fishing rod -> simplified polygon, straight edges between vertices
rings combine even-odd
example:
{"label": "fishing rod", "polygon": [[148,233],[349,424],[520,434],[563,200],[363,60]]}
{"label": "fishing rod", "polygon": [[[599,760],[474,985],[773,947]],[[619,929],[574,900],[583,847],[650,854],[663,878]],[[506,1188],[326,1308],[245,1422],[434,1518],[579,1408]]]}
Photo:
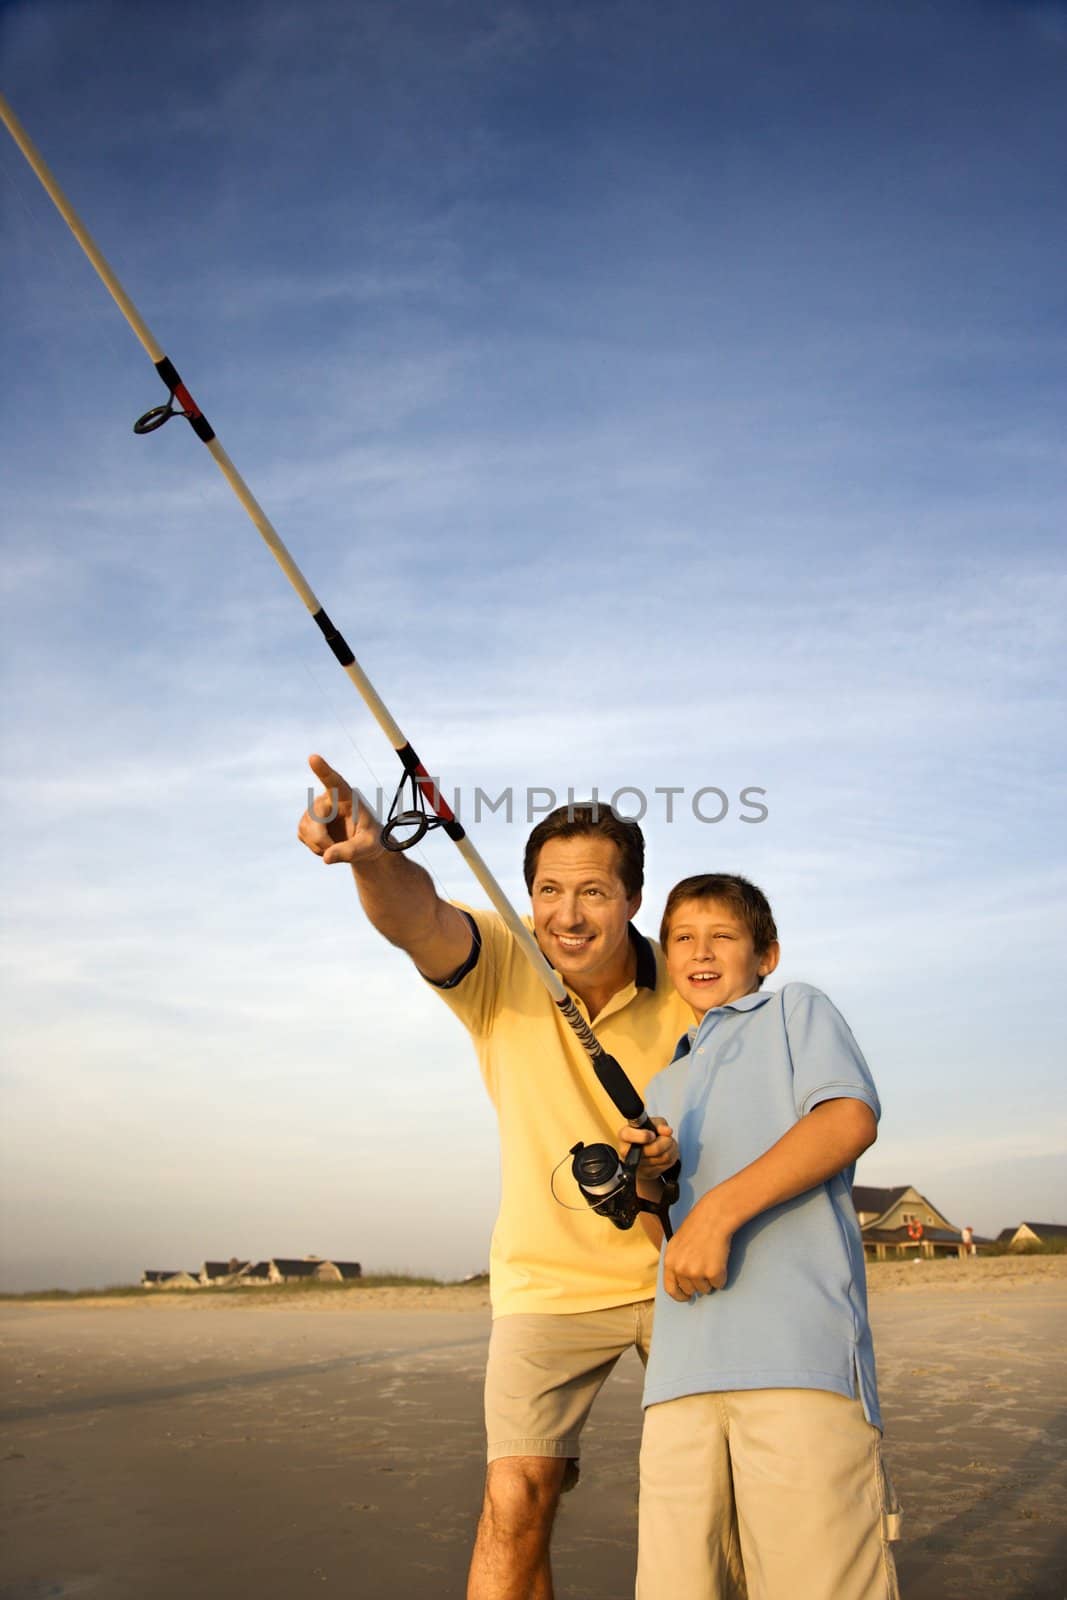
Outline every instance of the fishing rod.
{"label": "fishing rod", "polygon": [[398,757],[403,774],[383,830],[383,844],[396,852],[410,848],[431,829],[443,827],[516,941],[589,1058],[596,1077],[622,1115],[633,1124],[655,1132],[640,1095],[616,1059],[606,1052],[566,989],[445,800],[440,785],[427,770],[338,629],[334,625],[281,538],[222,445],[209,422],[100,251],[5,97],[0,93],[0,118],[154,365],[168,392],[167,403],[150,408],[133,426],[138,435],[154,432],[175,416],[184,417],[208,451],[325,639],[326,644],[353,684]]}

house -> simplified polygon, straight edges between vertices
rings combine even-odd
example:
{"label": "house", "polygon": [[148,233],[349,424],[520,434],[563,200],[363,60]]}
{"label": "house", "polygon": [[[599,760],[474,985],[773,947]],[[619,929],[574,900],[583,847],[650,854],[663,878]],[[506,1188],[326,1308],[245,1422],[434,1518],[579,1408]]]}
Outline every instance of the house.
{"label": "house", "polygon": [[1054,1240],[1067,1240],[1067,1224],[1032,1222],[1023,1222],[1015,1229],[1008,1228],[1001,1231],[997,1242],[1008,1243],[1012,1249],[1024,1249],[1029,1246],[1046,1244]]}
{"label": "house", "polygon": [[322,1281],[334,1281],[338,1282],[356,1280],[362,1278],[362,1268],[360,1263],[356,1262],[322,1261],[315,1276]]}
{"label": "house", "polygon": [[279,1283],[312,1280],[337,1282],[361,1278],[362,1272],[360,1263],[327,1261],[316,1256],[301,1259],[283,1258],[272,1258],[269,1264],[269,1280],[273,1283]]}
{"label": "house", "polygon": [[272,1258],[269,1263],[269,1278],[272,1283],[283,1283],[301,1281],[312,1279],[316,1276],[316,1269],[320,1263],[318,1258],[305,1259],[283,1258]]}
{"label": "house", "polygon": [[271,1281],[270,1272],[270,1262],[265,1260],[254,1263],[249,1263],[242,1269],[237,1280],[240,1285],[251,1285],[255,1286],[264,1285]]}
{"label": "house", "polygon": [[969,1242],[964,1239],[963,1232],[942,1215],[928,1199],[911,1185],[882,1188],[855,1185],[851,1193],[860,1224],[865,1256],[879,1260],[894,1257],[964,1256],[970,1253]]}
{"label": "house", "polygon": [[230,1258],[229,1262],[213,1261],[205,1261],[201,1268],[198,1281],[203,1287],[218,1287],[231,1283],[250,1265],[235,1258]]}
{"label": "house", "polygon": [[302,1281],[339,1282],[353,1281],[362,1278],[362,1268],[359,1262],[331,1261],[314,1255],[303,1258],[275,1258],[254,1262],[231,1258],[227,1261],[205,1261],[198,1272],[145,1269],[141,1279],[142,1286],[156,1288],[258,1286]]}

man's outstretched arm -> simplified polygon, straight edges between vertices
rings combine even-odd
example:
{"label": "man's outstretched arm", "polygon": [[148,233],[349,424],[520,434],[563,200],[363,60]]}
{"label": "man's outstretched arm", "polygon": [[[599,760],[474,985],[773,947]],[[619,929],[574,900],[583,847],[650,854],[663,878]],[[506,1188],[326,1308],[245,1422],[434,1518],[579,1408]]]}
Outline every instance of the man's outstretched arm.
{"label": "man's outstretched arm", "polygon": [[[439,897],[428,873],[404,855],[384,849],[380,825],[346,780],[319,755],[309,757],[309,766],[324,788],[301,818],[297,833],[302,843],[328,865],[346,864],[350,866],[367,919],[385,939],[407,952],[424,977],[440,982],[452,976],[469,957],[473,941],[470,925],[461,911]],[[337,815],[327,822],[336,802]]]}

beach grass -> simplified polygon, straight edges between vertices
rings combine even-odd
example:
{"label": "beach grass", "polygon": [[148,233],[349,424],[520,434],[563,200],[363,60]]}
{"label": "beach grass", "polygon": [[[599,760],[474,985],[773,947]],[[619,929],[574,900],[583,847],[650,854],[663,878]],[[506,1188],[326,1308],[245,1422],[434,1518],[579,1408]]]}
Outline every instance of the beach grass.
{"label": "beach grass", "polygon": [[241,1300],[297,1299],[310,1294],[358,1294],[365,1289],[398,1287],[407,1288],[438,1288],[461,1287],[462,1282],[396,1271],[370,1272],[359,1278],[340,1282],[311,1278],[280,1284],[233,1284],[214,1287],[177,1287],[172,1289],[125,1284],[97,1287],[84,1287],[74,1290],[55,1288],[18,1292],[0,1293],[0,1302],[57,1302],[125,1299],[129,1300],[192,1297],[235,1297]]}

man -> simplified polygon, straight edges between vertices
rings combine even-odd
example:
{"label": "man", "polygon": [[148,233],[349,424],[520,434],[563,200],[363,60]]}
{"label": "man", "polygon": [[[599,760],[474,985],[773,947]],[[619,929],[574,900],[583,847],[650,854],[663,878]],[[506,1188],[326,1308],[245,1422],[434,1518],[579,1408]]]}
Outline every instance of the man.
{"label": "man", "polygon": [[[632,1345],[648,1355],[657,1254],[641,1228],[622,1233],[584,1206],[568,1178],[561,1206],[552,1192],[552,1173],[575,1141],[613,1143],[619,1115],[599,1084],[578,1041],[499,916],[443,901],[423,868],[382,846],[380,826],[340,775],[315,755],[310,766],[326,790],[300,821],[299,838],[328,864],[349,864],[364,910],[378,932],[405,951],[471,1033],[486,1086],[498,1115],[502,1150],[502,1195],[490,1259],[493,1320],[486,1380],[488,1463],[485,1496],[469,1578],[468,1600],[553,1600],[548,1544],[560,1493],[577,1480],[580,1433],[597,1393],[621,1354]],[[541,821],[527,840],[524,868],[537,944],[568,986],[580,1010],[639,1089],[668,1060],[691,1019],[688,1008],[671,989],[659,951],[630,925],[641,901],[644,846],[640,828],[601,806],[562,808]],[[672,1145],[666,1135],[648,1146],[642,1175],[665,1170]]]}

